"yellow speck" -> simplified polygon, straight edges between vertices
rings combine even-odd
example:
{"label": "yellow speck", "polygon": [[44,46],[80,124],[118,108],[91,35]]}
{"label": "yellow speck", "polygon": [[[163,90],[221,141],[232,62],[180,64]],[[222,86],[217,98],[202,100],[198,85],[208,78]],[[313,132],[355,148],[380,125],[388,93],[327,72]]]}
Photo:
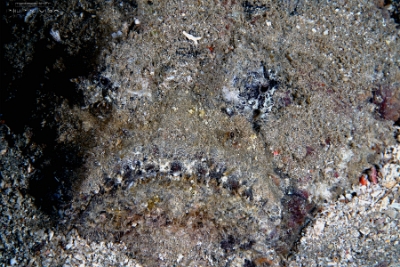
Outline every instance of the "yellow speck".
{"label": "yellow speck", "polygon": [[117,147],[121,144],[122,140],[121,139],[117,139],[115,146],[117,146]]}
{"label": "yellow speck", "polygon": [[251,140],[255,140],[257,137],[257,135],[256,134],[252,134],[250,137]]}
{"label": "yellow speck", "polygon": [[199,117],[202,118],[205,116],[205,112],[202,108],[199,112]]}
{"label": "yellow speck", "polygon": [[235,167],[230,169],[229,169],[223,173],[224,176],[228,176],[234,172],[236,168]]}
{"label": "yellow speck", "polygon": [[156,204],[160,202],[160,199],[158,195],[155,196],[149,200],[148,200],[147,204],[147,208],[150,210],[152,210],[155,206]]}

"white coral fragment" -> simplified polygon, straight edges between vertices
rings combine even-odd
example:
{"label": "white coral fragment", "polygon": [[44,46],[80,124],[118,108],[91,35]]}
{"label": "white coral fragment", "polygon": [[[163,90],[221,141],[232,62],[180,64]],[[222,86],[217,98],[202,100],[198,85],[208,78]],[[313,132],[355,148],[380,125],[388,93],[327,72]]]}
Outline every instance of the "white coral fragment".
{"label": "white coral fragment", "polygon": [[318,219],[315,223],[313,229],[313,233],[315,237],[316,235],[316,237],[320,235],[323,231],[325,227],[325,223],[322,219]]}
{"label": "white coral fragment", "polygon": [[51,29],[50,31],[50,35],[52,36],[55,41],[60,42],[61,42],[61,39],[60,34],[58,30]]}
{"label": "white coral fragment", "polygon": [[193,41],[195,45],[198,45],[198,42],[196,42],[202,38],[203,37],[196,37],[192,35],[187,33],[188,32],[183,31],[183,33],[188,39]]}
{"label": "white coral fragment", "polygon": [[29,23],[35,18],[37,13],[40,10],[37,7],[36,8],[30,9],[26,14],[24,19],[25,23]]}

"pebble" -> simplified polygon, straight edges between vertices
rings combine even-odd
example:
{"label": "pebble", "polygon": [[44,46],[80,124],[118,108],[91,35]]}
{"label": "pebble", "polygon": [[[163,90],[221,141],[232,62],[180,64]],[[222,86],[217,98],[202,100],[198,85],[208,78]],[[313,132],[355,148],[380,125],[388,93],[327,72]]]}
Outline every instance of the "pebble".
{"label": "pebble", "polygon": [[370,229],[367,227],[362,227],[359,231],[364,235],[368,235],[370,233]]}
{"label": "pebble", "polygon": [[389,216],[390,218],[395,219],[398,217],[398,212],[392,209],[389,209],[385,211],[385,214]]}
{"label": "pebble", "polygon": [[13,257],[10,261],[10,265],[14,266],[15,265],[17,264],[17,260],[14,258]]}
{"label": "pebble", "polygon": [[397,210],[400,210],[400,203],[393,203],[389,206]]}
{"label": "pebble", "polygon": [[386,197],[382,199],[380,207],[380,211],[386,210],[388,206],[389,202],[389,198],[387,197]]}

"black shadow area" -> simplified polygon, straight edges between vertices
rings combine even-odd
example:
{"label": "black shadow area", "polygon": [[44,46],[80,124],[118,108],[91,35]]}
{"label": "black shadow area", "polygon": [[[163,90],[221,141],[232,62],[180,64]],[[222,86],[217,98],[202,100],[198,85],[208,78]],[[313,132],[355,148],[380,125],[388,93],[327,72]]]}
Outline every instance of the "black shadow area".
{"label": "black shadow area", "polygon": [[[86,148],[78,144],[68,143],[62,144],[57,142],[59,122],[55,110],[63,101],[67,100],[70,106],[83,106],[83,96],[70,80],[82,76],[86,76],[95,71],[98,55],[105,45],[97,40],[104,40],[103,35],[108,30],[98,30],[95,37],[88,41],[76,36],[76,45],[80,46],[79,52],[71,55],[66,44],[58,43],[49,36],[36,40],[33,46],[34,51],[32,61],[24,67],[22,72],[8,61],[4,54],[5,45],[21,44],[16,41],[15,27],[19,28],[23,34],[29,34],[22,18],[11,19],[3,17],[1,24],[2,31],[1,46],[1,86],[0,109],[1,123],[5,123],[15,135],[20,135],[29,129],[32,134],[29,144],[22,148],[25,157],[30,160],[36,171],[30,179],[28,193],[35,198],[35,203],[41,210],[55,218],[68,206],[73,196],[73,189],[79,182]],[[39,20],[34,30],[38,32],[49,33],[51,29]],[[92,30],[99,26],[100,22],[88,16],[86,25],[93,25]],[[32,144],[40,149],[40,153],[32,148]],[[9,140],[9,144],[16,145],[14,140]]]}

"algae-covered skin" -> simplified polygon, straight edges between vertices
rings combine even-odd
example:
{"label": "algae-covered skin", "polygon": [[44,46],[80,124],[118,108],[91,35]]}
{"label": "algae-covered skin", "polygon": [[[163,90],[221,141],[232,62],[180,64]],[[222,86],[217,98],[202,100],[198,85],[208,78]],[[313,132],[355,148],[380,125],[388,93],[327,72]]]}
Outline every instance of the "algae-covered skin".
{"label": "algae-covered skin", "polygon": [[[84,39],[94,38],[96,68],[87,74],[72,76],[79,102],[62,95],[50,113],[54,115],[57,146],[78,147],[78,156],[85,159],[85,163],[76,168],[71,187],[59,193],[74,199],[56,206],[60,213],[69,212],[59,223],[69,228],[75,227],[80,235],[92,241],[125,242],[132,257],[145,266],[175,265],[192,266],[231,266],[281,265],[293,254],[302,230],[308,226],[322,201],[332,201],[348,187],[355,184],[363,171],[380,164],[382,149],[395,143],[393,124],[398,118],[400,86],[398,31],[389,9],[370,2],[343,2],[327,3],[299,1],[227,1],[130,1],[95,3],[55,4],[77,14],[76,19],[46,15],[43,23],[61,35],[57,40],[50,40],[53,46],[65,49],[68,54],[77,55]],[[72,31],[77,24],[97,31],[92,37],[82,29],[82,39],[75,40]],[[52,63],[53,70],[62,71],[69,63],[61,58]]]}
{"label": "algae-covered skin", "polygon": [[[137,18],[141,23],[125,30],[123,21],[120,30],[124,33],[111,50],[104,51],[100,58],[99,74],[95,78],[81,81],[78,86],[85,96],[85,105],[93,116],[103,120],[100,138],[107,139],[108,145],[97,145],[93,154],[104,157],[119,141],[120,153],[126,154],[136,146],[145,148],[154,145],[167,152],[184,150],[186,155],[195,154],[198,149],[207,154],[212,147],[222,154],[236,147],[245,158],[253,151],[253,158],[263,155],[267,159],[262,163],[271,169],[278,168],[306,189],[313,192],[312,196],[324,198],[337,195],[331,189],[337,187],[342,188],[357,181],[359,172],[378,163],[381,147],[394,143],[390,120],[382,120],[372,97],[384,85],[395,95],[399,94],[396,38],[398,33],[393,22],[380,17],[381,11],[372,4],[348,6],[341,4],[294,3],[278,5],[268,2],[231,2],[211,3],[199,1],[185,4],[172,2],[137,2]],[[96,120],[87,118],[84,111],[78,111],[85,124],[85,131],[98,129]],[[103,119],[101,109],[94,106],[113,106],[113,112]],[[183,30],[194,36],[202,36],[197,45],[184,35]],[[315,187],[319,184],[329,184],[329,190],[324,193]],[[118,136],[117,132],[126,129],[125,135]],[[391,56],[380,56],[376,49]],[[376,31],[373,36],[369,30],[372,26]],[[226,137],[230,131],[234,137]],[[245,157],[241,149],[247,151]]]}
{"label": "algae-covered skin", "polygon": [[[80,234],[98,241],[107,238],[125,242],[141,262],[152,265],[172,264],[177,260],[174,255],[183,255],[179,263],[185,265],[207,264],[219,266],[227,255],[251,261],[266,255],[275,259],[279,255],[284,258],[290,255],[302,229],[310,220],[315,209],[313,202],[334,199],[343,189],[356,182],[362,171],[379,162],[379,151],[373,150],[374,146],[385,146],[393,143],[391,122],[377,119],[377,115],[373,113],[374,105],[370,103],[378,73],[365,65],[379,63],[367,55],[376,48],[364,42],[365,34],[358,37],[359,25],[364,18],[360,11],[326,5],[318,6],[320,16],[315,16],[315,3],[302,6],[293,16],[271,3],[218,3],[198,2],[188,4],[156,2],[138,3],[140,30],[128,32],[103,58],[99,79],[82,81],[78,86],[85,95],[87,109],[76,111],[77,120],[84,122],[86,132],[92,131],[97,143],[90,151],[92,155],[87,160],[87,176],[80,186],[81,193],[97,192],[82,218],[78,218]],[[111,113],[106,116],[94,106],[113,106]],[[389,60],[382,63],[396,74],[398,69]],[[197,45],[185,35],[184,31],[200,38]],[[105,180],[114,187],[105,193],[102,186]],[[340,17],[341,26],[334,25],[332,16]],[[352,34],[352,43],[342,39],[345,34]],[[396,48],[388,42],[380,44],[388,49]],[[106,87],[97,80],[106,80]],[[382,38],[393,38],[383,33]]]}

